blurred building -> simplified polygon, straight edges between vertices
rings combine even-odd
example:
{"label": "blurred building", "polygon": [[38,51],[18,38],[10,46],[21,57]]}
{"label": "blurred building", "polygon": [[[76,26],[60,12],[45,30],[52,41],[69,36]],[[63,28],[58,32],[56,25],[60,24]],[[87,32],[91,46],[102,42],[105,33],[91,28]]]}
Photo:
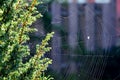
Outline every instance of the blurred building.
{"label": "blurred building", "polygon": [[[120,0],[105,0],[103,1],[107,1],[104,3],[102,2],[103,0],[86,0],[86,4],[84,2],[85,0],[78,0],[80,1],[84,1],[80,4],[75,0],[70,0],[74,2],[70,3],[60,3],[56,1],[51,2],[48,6],[48,13],[52,16],[47,19],[51,18],[49,22],[45,18],[45,20],[42,26],[44,25],[46,26],[44,27],[49,27],[51,22],[51,31],[52,31],[56,32],[52,40],[51,46],[52,46],[51,54],[50,55],[53,60],[53,64],[52,64],[51,68],[58,73],[76,73],[80,74],[80,79],[82,80],[100,80],[102,75],[103,75],[106,64],[107,58],[110,54],[105,54],[101,52],[102,50],[108,52],[106,51],[110,51],[114,48],[120,46]],[[81,56],[86,54],[89,52],[90,55],[86,56]],[[102,55],[98,56],[99,52],[100,53],[106,55],[104,56]],[[47,26],[45,22],[49,23],[48,26]],[[96,1],[100,1],[101,3],[97,3]],[[44,33],[44,29],[42,29]],[[97,56],[93,56],[96,55],[98,55]],[[79,79],[75,79],[78,80],[80,80]],[[94,55],[92,54],[95,53]]]}
{"label": "blurred building", "polygon": [[[106,50],[116,46],[116,40],[118,36],[117,36],[119,32],[118,28],[116,24],[116,23],[118,19],[119,15],[116,14],[119,13],[119,8],[116,7],[117,4],[118,6],[119,0],[116,4],[116,0],[110,0],[110,2],[108,3],[95,3],[96,0],[88,0],[86,3],[82,4],[78,4],[77,0],[76,0],[72,3],[67,4],[63,4],[66,6],[61,6],[61,16],[58,16],[61,18],[68,19],[66,23],[59,21],[63,25],[65,25],[64,27],[67,27],[68,37],[68,44],[69,42],[71,47],[75,47],[76,44],[77,46],[79,42],[78,40],[78,36],[81,35],[81,38],[85,44],[87,50],[89,51],[93,51],[99,48],[104,49]],[[64,5],[62,4],[58,3],[61,5]],[[57,7],[56,5],[55,7]],[[64,26],[60,26],[62,27]],[[74,6],[75,5],[77,6]]]}
{"label": "blurred building", "polygon": [[[52,44],[53,49],[51,54],[53,59],[53,68],[54,69],[58,72],[64,68],[68,68],[67,71],[69,73],[76,73],[79,65],[80,67],[82,62],[76,64],[76,61],[74,60],[77,56],[76,55],[76,50],[82,50],[78,53],[80,54],[84,53],[84,50],[92,52],[97,51],[103,50],[108,51],[112,50],[112,48],[119,46],[119,42],[120,28],[119,24],[120,18],[119,20],[120,14],[120,9],[119,4],[120,6],[120,1],[118,0],[110,0],[110,2],[108,3],[98,3],[94,2],[97,0],[87,0],[87,2],[83,4],[80,4],[76,1],[78,0],[73,0],[73,2],[69,3],[64,3],[54,2],[51,4],[52,6],[50,10],[52,17],[52,23],[54,27],[53,31],[55,31],[56,32],[52,42],[53,46]],[[101,70],[100,73],[95,73],[100,70],[99,69],[99,68],[104,69],[107,58],[105,56],[104,58],[98,57],[94,57],[94,59],[92,55],[92,57],[86,58],[86,62],[83,63],[90,63],[91,65],[90,67],[88,64],[84,64],[84,68],[89,66],[89,68],[86,68],[85,71],[90,71],[94,66],[94,69],[92,70],[95,74],[94,75],[91,71],[89,75],[89,76],[86,77],[84,76],[83,80],[87,80],[91,76],[98,80],[104,71]],[[63,37],[61,32],[67,33],[63,35]],[[66,45],[65,45],[66,43],[68,48],[64,49]],[[95,61],[99,61],[99,64],[95,62]],[[59,56],[60,57],[55,57],[55,56]],[[92,77],[91,79],[88,80],[92,80]],[[89,62],[88,60],[89,58]]]}

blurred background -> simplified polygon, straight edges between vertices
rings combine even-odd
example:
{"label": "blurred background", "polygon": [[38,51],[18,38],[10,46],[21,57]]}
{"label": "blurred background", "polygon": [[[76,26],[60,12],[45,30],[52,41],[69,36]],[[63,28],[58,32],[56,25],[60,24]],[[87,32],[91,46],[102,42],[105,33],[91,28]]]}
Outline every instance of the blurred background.
{"label": "blurred background", "polygon": [[120,0],[70,0],[66,1],[62,0],[48,0],[42,2],[44,3],[38,6],[37,6],[40,13],[42,13],[43,17],[39,19],[34,23],[33,24],[34,27],[38,29],[38,31],[32,34],[30,34],[30,39],[29,44],[31,48],[31,54],[32,56],[35,52],[35,44],[40,44],[40,41],[44,38],[47,33],[54,31],[55,33],[50,43],[50,45],[52,48],[51,52],[44,56],[50,57],[53,61],[53,64],[49,66],[48,72],[47,70],[45,74],[49,74],[55,78],[55,80],[120,80]]}

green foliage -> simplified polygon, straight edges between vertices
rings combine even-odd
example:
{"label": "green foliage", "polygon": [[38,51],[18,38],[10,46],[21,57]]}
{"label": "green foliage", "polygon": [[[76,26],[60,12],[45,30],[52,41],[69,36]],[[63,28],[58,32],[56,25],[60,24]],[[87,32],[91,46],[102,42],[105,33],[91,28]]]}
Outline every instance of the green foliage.
{"label": "green foliage", "polygon": [[37,30],[32,28],[28,27],[38,18],[43,16],[38,12],[36,7],[35,6],[41,3],[36,2],[38,1],[36,0],[31,0],[33,1],[27,0],[0,0],[0,80],[51,80],[52,78],[43,76],[44,71],[47,69],[48,65],[52,63],[52,60],[48,58],[44,58],[44,54],[49,51],[50,51],[51,48],[50,47],[46,47],[48,46],[48,42],[53,35],[53,33],[49,33],[46,37],[42,42],[41,45],[37,45],[36,48],[36,54],[25,62],[24,63],[23,58],[28,58],[26,57],[30,55],[30,50],[28,45],[26,45],[26,43],[29,39],[28,33],[32,32]]}

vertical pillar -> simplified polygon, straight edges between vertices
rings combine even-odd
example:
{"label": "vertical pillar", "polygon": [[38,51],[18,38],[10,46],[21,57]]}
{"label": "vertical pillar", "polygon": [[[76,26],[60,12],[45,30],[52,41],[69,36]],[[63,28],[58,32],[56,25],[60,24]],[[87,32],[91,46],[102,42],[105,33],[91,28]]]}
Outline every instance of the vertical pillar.
{"label": "vertical pillar", "polygon": [[78,23],[78,15],[77,4],[75,3],[70,3],[69,6],[69,31],[68,35],[69,33],[68,39],[69,37],[69,43],[70,47],[74,49],[77,45],[77,37]]}
{"label": "vertical pillar", "polygon": [[114,46],[115,46],[116,38],[116,9],[115,4],[116,6],[115,2],[116,4],[116,0],[111,0],[111,2],[103,5],[103,20],[102,31],[103,29],[102,34],[102,45],[105,50],[107,50]]}
{"label": "vertical pillar", "polygon": [[115,45],[120,46],[120,40],[119,42],[120,38],[119,39],[120,35],[120,0],[117,0],[116,5],[117,12],[116,10],[117,14],[116,16],[117,24],[117,29],[116,27],[117,35],[117,44]]}
{"label": "vertical pillar", "polygon": [[[61,63],[61,39],[59,31],[53,28],[53,30],[55,33],[52,40],[52,49],[51,54],[53,61],[52,68],[59,73],[60,71],[61,65],[60,67]],[[55,0],[52,4],[51,8],[52,10],[52,23],[53,27],[57,27],[55,28],[60,27],[61,21],[61,15],[60,17],[61,11],[61,5],[56,1]]]}
{"label": "vertical pillar", "polygon": [[85,22],[86,20],[85,29],[85,36],[86,34],[85,39],[85,44],[86,48],[88,51],[92,51],[95,50],[95,26],[94,21],[95,23],[94,19],[94,15],[95,11],[94,13],[94,7],[93,3],[88,3],[85,7]]}
{"label": "vertical pillar", "polygon": [[120,0],[117,0],[116,4],[117,10],[117,19],[120,19]]}
{"label": "vertical pillar", "polygon": [[77,35],[78,25],[78,15],[77,2],[74,0],[73,1],[72,3],[69,3],[69,13],[68,20],[69,18],[69,22],[68,26],[69,24],[68,33],[68,42],[71,49],[70,50],[71,61],[70,66],[70,73],[75,73],[76,72],[76,68],[75,63],[73,60],[73,56],[72,56],[74,53],[75,48],[77,47],[77,41],[78,43],[77,39]]}

